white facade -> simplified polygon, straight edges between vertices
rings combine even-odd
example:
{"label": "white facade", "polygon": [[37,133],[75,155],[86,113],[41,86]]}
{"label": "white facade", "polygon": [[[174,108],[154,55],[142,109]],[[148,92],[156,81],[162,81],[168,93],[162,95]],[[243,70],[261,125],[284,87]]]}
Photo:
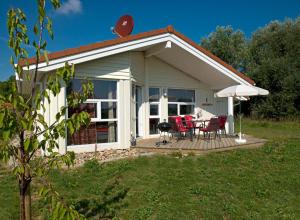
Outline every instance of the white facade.
{"label": "white facade", "polygon": [[[168,106],[175,106],[177,112],[181,113],[181,106],[191,109],[200,108],[202,112],[202,119],[208,119],[217,115],[228,115],[227,132],[234,133],[233,112],[233,98],[215,98],[214,93],[219,90],[235,84],[250,84],[245,80],[238,76],[229,69],[179,37],[175,34],[169,33],[164,33],[157,36],[152,36],[105,47],[52,60],[48,63],[39,63],[39,70],[44,77],[67,62],[75,64],[75,78],[81,79],[86,78],[100,82],[113,82],[114,87],[115,97],[105,98],[98,98],[86,101],[97,110],[92,121],[95,125],[96,134],[103,129],[102,124],[114,124],[112,128],[105,128],[107,132],[114,132],[108,143],[69,144],[67,139],[59,139],[59,152],[63,154],[67,151],[84,152],[100,151],[106,149],[125,149],[131,147],[131,138],[149,138],[155,136],[150,128],[150,121],[167,121],[170,114]],[[46,106],[45,117],[50,125],[55,120],[55,116],[61,107],[66,105],[67,90],[64,86],[58,96],[51,97],[51,104]],[[168,94],[172,90],[192,94],[193,98],[187,103],[179,103],[169,100]],[[107,105],[115,106],[116,112],[108,116],[103,113]],[[157,91],[156,100],[149,102],[149,89]],[[150,114],[150,106],[154,108],[155,114]],[[29,72],[34,69],[34,65],[29,65]]]}
{"label": "white facade", "polygon": [[[117,142],[113,143],[90,144],[78,145],[67,145],[67,140],[63,139],[59,139],[60,152],[63,153],[67,150],[78,152],[92,152],[96,150],[113,149],[122,149],[130,147],[130,143],[131,135],[136,135],[135,110],[135,100],[133,100],[133,86],[138,86],[141,94],[139,100],[140,104],[138,116],[139,118],[139,134],[140,138],[149,138],[156,135],[150,135],[149,128],[149,111],[148,92],[149,88],[159,88],[161,92],[159,103],[159,120],[163,121],[164,119],[168,120],[168,98],[163,96],[162,91],[167,91],[167,89],[187,89],[195,91],[195,107],[200,107],[202,110],[202,118],[207,119],[215,115],[228,114],[227,98],[221,98],[215,99],[213,90],[199,80],[194,78],[182,71],[154,56],[146,58],[143,52],[138,52],[132,51],[107,57],[76,65],[75,68],[76,78],[84,78],[104,80],[112,80],[117,81],[117,106],[118,132]],[[55,120],[55,114],[59,111],[60,107],[66,104],[66,88],[62,88],[61,93],[56,97],[51,97],[52,103],[47,106],[45,114],[49,124]]]}

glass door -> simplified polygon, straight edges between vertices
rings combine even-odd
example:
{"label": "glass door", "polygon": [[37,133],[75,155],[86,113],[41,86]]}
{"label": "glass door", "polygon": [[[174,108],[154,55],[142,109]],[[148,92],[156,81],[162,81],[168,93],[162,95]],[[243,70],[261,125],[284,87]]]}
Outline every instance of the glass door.
{"label": "glass door", "polygon": [[133,119],[134,133],[136,137],[140,137],[143,135],[142,116],[142,87],[137,85],[133,85],[132,88],[132,94],[133,104],[132,102],[133,110]]}
{"label": "glass door", "polygon": [[160,88],[149,88],[149,133],[150,135],[155,134],[159,134],[159,132],[157,126],[159,124],[160,120],[160,97],[161,95]]}

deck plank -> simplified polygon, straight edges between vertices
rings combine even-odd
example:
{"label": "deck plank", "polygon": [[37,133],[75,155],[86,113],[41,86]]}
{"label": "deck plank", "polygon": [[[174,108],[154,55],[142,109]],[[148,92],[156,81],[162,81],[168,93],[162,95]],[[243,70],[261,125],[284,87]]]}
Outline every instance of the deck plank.
{"label": "deck plank", "polygon": [[222,135],[220,140],[218,137],[215,140],[213,136],[210,140],[208,140],[203,138],[203,136],[201,136],[198,140],[198,137],[194,137],[193,141],[190,141],[189,137],[184,138],[186,139],[178,140],[175,138],[170,139],[168,143],[165,145],[161,144],[160,146],[156,146],[156,142],[158,142],[159,138],[142,139],[137,141],[137,146],[136,144],[135,148],[152,149],[160,149],[158,148],[173,150],[181,150],[179,149],[188,150],[196,150],[201,151],[216,150],[224,148],[236,147],[245,145],[263,143],[265,142],[265,140],[246,135],[246,140],[247,140],[246,144],[238,144],[234,141],[236,137],[230,136],[226,136]]}

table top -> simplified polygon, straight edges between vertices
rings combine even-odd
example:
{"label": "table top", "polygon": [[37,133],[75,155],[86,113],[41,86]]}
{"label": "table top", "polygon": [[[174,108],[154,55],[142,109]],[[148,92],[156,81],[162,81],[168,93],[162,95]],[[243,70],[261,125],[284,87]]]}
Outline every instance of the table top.
{"label": "table top", "polygon": [[209,119],[192,119],[193,122],[204,122],[211,121]]}

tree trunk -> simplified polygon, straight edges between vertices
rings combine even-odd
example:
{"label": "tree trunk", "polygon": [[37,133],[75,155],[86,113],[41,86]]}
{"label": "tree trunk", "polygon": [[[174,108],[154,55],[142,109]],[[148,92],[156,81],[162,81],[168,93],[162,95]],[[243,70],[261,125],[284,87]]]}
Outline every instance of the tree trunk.
{"label": "tree trunk", "polygon": [[28,165],[27,159],[29,155],[25,153],[24,146],[24,131],[22,131],[19,137],[20,137],[20,147],[19,151],[20,157],[20,161],[24,168],[24,172],[19,176],[20,206],[20,220],[31,220],[31,197],[30,188],[31,178],[30,171],[27,165]]}
{"label": "tree trunk", "polygon": [[19,180],[20,198],[20,220],[31,220],[31,199],[30,184],[31,180],[29,180],[24,176],[26,175],[22,175],[20,182]]}

